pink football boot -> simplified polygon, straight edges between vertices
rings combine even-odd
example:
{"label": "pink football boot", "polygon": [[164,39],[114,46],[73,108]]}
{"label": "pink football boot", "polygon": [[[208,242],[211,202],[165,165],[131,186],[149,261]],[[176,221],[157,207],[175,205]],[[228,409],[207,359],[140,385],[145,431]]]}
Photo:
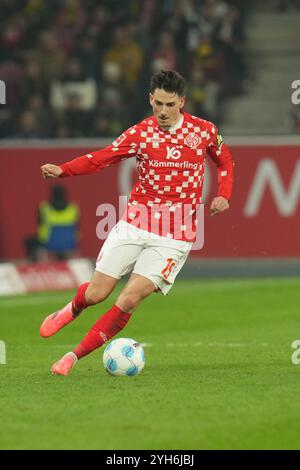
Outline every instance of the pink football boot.
{"label": "pink football boot", "polygon": [[59,310],[53,313],[46,317],[40,328],[40,335],[45,338],[52,336],[56,333],[62,328],[69,323],[74,319],[72,311],[72,302],[69,302],[66,306]]}
{"label": "pink football boot", "polygon": [[77,356],[72,352],[68,352],[58,361],[52,365],[51,370],[52,374],[55,375],[60,375],[67,376],[71,371],[73,367],[77,362]]}

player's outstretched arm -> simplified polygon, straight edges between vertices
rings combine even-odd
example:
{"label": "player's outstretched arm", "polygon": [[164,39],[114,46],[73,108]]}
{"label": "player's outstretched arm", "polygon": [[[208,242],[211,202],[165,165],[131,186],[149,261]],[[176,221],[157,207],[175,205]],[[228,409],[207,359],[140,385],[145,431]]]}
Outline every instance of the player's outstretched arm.
{"label": "player's outstretched arm", "polygon": [[63,172],[63,171],[59,166],[52,164],[50,164],[49,163],[41,166],[41,170],[43,178],[45,179],[52,178],[56,178],[60,177]]}
{"label": "player's outstretched arm", "polygon": [[41,167],[44,178],[66,177],[92,174],[119,162],[123,159],[135,157],[138,149],[137,132],[135,126],[130,128],[111,144],[103,148],[75,158],[58,166],[49,164],[44,165]]}

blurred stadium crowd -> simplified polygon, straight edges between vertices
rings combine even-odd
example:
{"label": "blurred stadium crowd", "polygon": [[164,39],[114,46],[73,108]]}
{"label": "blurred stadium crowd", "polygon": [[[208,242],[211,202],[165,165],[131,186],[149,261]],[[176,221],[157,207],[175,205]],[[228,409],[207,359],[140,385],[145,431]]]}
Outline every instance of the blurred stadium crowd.
{"label": "blurred stadium crowd", "polygon": [[249,3],[242,0],[100,0],[2,0],[0,26],[0,76],[7,86],[7,106],[0,106],[0,138],[57,138],[114,136],[149,114],[148,91],[150,74],[161,69],[177,69],[187,78],[189,99],[186,107],[187,111],[218,123],[222,122],[222,104],[228,97],[242,92],[247,78],[244,49],[245,43],[245,28],[250,8]]}

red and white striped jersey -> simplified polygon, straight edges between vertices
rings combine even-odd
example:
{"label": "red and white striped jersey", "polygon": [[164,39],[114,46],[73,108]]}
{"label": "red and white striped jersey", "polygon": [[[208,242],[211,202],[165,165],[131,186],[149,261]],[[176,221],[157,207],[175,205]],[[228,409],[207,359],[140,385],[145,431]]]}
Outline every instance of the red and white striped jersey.
{"label": "red and white striped jersey", "polygon": [[63,172],[62,176],[80,175],[93,173],[127,158],[136,157],[139,180],[131,192],[126,213],[123,218],[138,227],[165,237],[193,242],[197,224],[197,208],[201,202],[204,177],[204,167],[206,155],[210,156],[216,165],[218,174],[218,195],[230,200],[233,181],[233,162],[231,154],[214,124],[184,112],[176,126],[163,132],[154,116],[149,117],[126,131],[110,145],[102,149],[77,158],[61,165]]}

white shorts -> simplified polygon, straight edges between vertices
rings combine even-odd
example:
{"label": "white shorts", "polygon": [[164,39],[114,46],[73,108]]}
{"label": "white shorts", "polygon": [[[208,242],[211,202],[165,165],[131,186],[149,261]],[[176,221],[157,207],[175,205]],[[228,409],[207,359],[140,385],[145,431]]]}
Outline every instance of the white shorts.
{"label": "white shorts", "polygon": [[156,235],[135,227],[121,219],[114,227],[105,241],[100,251],[96,264],[96,271],[103,273],[118,279],[130,272],[141,275],[151,280],[158,290],[165,295],[169,292],[174,282],[177,275],[187,259],[192,243],[178,240],[170,239]]}

